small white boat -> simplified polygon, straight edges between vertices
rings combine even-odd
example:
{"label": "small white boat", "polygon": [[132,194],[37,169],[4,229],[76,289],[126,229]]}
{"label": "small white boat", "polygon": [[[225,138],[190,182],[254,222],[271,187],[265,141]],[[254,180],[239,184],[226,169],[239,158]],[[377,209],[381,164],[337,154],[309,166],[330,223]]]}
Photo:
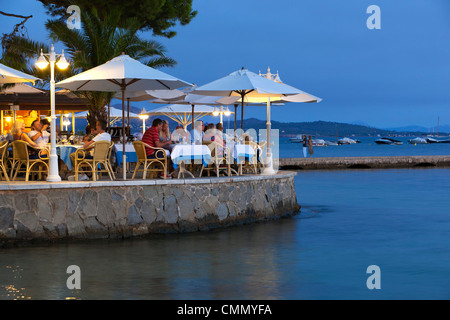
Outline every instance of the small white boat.
{"label": "small white boat", "polygon": [[325,140],[321,139],[312,139],[312,145],[316,147],[323,146],[327,146],[327,144]]}
{"label": "small white boat", "polygon": [[379,144],[394,145],[402,145],[403,143],[401,141],[390,138],[381,138],[376,140],[375,139],[375,143]]}
{"label": "small white boat", "polygon": [[413,144],[428,144],[428,141],[424,138],[420,137],[416,137],[416,138],[408,140],[408,143]]}
{"label": "small white boat", "polygon": [[427,137],[427,139],[426,137],[427,143],[439,143],[440,141],[436,139],[431,137]]}
{"label": "small white boat", "polygon": [[326,144],[328,146],[338,146],[339,145],[338,142],[332,141],[328,141],[327,139]]}
{"label": "small white boat", "polygon": [[351,144],[358,143],[361,141],[357,140],[351,139],[347,137],[345,137],[343,138],[338,140],[338,144],[342,145],[343,144]]}
{"label": "small white boat", "polygon": [[297,135],[296,137],[292,138],[289,139],[291,143],[301,143],[303,140],[303,135]]}

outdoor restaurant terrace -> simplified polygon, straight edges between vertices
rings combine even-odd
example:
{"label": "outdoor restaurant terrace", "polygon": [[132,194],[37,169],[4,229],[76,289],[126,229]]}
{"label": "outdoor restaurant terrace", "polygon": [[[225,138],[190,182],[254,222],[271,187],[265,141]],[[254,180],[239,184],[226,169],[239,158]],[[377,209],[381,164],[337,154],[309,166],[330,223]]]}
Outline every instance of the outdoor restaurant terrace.
{"label": "outdoor restaurant terrace", "polygon": [[[57,83],[52,79],[49,92],[22,84],[40,80],[0,64],[0,82],[9,84],[0,95],[2,134],[0,146],[1,160],[0,205],[5,213],[0,226],[0,237],[13,240],[126,236],[171,230],[176,232],[199,230],[216,226],[270,219],[298,212],[293,180],[295,174],[287,172],[277,173],[278,163],[272,156],[273,140],[271,136],[270,109],[271,103],[298,102],[317,102],[321,100],[299,90],[243,69],[200,87],[146,66],[124,54],[108,62]],[[77,95],[78,91],[101,91],[113,93],[122,100],[122,127],[111,127],[111,108],[107,105],[108,121],[97,120],[96,127],[80,135],[75,129],[75,119],[86,116],[88,102]],[[235,105],[235,121],[237,106],[241,105],[241,124],[244,116],[244,106],[267,104],[267,130],[263,136],[252,130],[245,132],[239,127],[224,133],[222,125],[205,128],[200,118],[206,115],[221,116],[231,116],[228,105]],[[170,105],[137,115],[130,113],[130,101],[145,101]],[[158,117],[163,114],[180,124],[163,139],[160,132],[164,124]],[[143,120],[143,135],[131,135],[129,119],[137,117]],[[52,48],[48,61],[42,53],[37,64],[44,69],[49,63],[54,69],[55,55]],[[38,145],[28,135],[31,130],[37,130],[34,135],[45,141]],[[145,130],[145,121],[150,117],[152,126]],[[21,201],[15,195],[19,189]]]}

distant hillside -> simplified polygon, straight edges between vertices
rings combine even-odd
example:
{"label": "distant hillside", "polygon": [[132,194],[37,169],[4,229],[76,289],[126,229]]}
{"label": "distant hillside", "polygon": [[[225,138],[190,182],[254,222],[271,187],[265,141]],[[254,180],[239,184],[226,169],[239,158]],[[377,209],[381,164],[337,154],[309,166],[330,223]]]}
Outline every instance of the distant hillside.
{"label": "distant hillside", "polygon": [[439,133],[449,133],[450,131],[450,125],[440,125],[438,129],[436,124],[436,126],[432,128],[429,128],[421,126],[409,126],[392,128],[388,128],[385,130],[390,130],[400,132],[420,132],[431,133],[436,134],[436,131],[439,130]]}
{"label": "distant hillside", "polygon": [[[362,125],[332,122],[323,121],[305,122],[291,122],[287,123],[275,121],[272,121],[272,129],[278,129],[280,136],[292,136],[302,134],[312,135],[325,137],[336,136],[342,137],[345,136],[375,136],[379,135],[383,136],[404,134],[417,135],[421,135],[423,132],[399,132],[391,130],[381,129]],[[244,128],[254,128],[258,130],[266,128],[266,121],[252,118],[244,120]],[[240,127],[240,121],[238,121],[238,127]]]}
{"label": "distant hillside", "polygon": [[[324,121],[304,122],[287,122],[272,121],[272,128],[279,130],[280,137],[288,137],[303,134],[325,137],[366,136],[390,136],[401,135],[420,136],[425,134],[429,134],[428,129],[424,127],[413,126],[398,128],[381,129],[361,124],[354,124]],[[251,128],[258,130],[266,128],[266,121],[253,118],[244,119],[244,130]],[[142,121],[138,119],[131,119],[131,132],[139,132],[142,128]],[[173,130],[177,124],[173,121],[161,115],[159,118],[168,120],[171,129]],[[130,105],[130,112],[139,114],[143,109]],[[450,126],[440,126],[439,133],[450,132]],[[234,128],[234,120],[230,119],[229,127]],[[241,127],[239,119],[236,124],[237,129]],[[122,121],[118,121],[114,126],[120,126]],[[151,126],[151,119],[147,121],[147,126]],[[121,109],[121,105],[114,105],[112,106]]]}

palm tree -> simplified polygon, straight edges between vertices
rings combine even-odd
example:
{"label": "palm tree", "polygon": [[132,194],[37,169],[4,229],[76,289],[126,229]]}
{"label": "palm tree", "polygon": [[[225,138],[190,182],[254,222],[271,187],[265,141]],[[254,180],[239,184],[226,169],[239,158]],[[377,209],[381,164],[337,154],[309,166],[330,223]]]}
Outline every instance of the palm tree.
{"label": "palm tree", "polygon": [[[111,13],[103,20],[99,19],[96,9],[81,10],[82,26],[80,30],[67,28],[66,22],[61,19],[47,20],[46,27],[52,40],[63,44],[65,48],[65,55],[71,67],[63,72],[57,71],[55,75],[56,82],[105,63],[124,52],[133,58],[153,68],[168,67],[176,65],[176,61],[165,56],[165,48],[155,41],[142,39],[138,34],[140,25],[137,20],[133,18],[122,21],[120,12]],[[37,53],[43,48],[45,52],[49,52],[48,45],[17,37],[9,43],[8,51],[4,54],[3,59],[11,62],[15,67],[48,81],[48,73],[43,72],[34,67],[34,61],[37,57]],[[80,91],[74,93],[88,102],[89,112],[88,123],[95,126],[96,119],[106,119],[106,113],[105,106],[109,104],[114,93],[102,92],[92,92]],[[118,25],[124,26],[118,29]]]}

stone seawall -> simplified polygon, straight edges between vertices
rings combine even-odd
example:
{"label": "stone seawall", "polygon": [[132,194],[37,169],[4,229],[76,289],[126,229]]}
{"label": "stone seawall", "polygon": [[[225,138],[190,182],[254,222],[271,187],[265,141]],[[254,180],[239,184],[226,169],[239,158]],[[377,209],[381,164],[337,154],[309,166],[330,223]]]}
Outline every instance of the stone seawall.
{"label": "stone seawall", "polygon": [[279,159],[279,165],[282,170],[304,170],[327,169],[335,169],[370,168],[374,169],[397,168],[431,167],[445,167],[450,166],[450,156],[441,155],[437,156],[382,156],[360,157],[334,157],[312,158],[285,158]]}
{"label": "stone seawall", "polygon": [[244,176],[232,177],[162,180],[151,180],[47,183],[31,182],[27,184],[14,182],[0,184],[0,242],[36,240],[122,238],[155,233],[171,233],[200,231],[252,222],[274,219],[284,216],[294,215],[299,212],[294,183],[295,172],[282,172],[272,176]]}

